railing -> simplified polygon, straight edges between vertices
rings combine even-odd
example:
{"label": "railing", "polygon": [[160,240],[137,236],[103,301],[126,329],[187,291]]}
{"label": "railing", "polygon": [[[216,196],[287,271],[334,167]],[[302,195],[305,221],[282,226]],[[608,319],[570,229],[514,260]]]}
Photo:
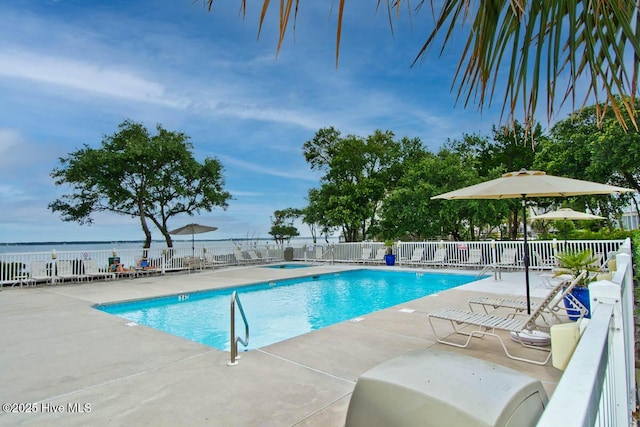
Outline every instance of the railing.
{"label": "railing", "polygon": [[[200,259],[202,268],[212,268],[237,264],[234,254],[235,246],[218,246],[193,248],[152,248],[96,250],[86,250],[39,252],[0,253],[0,286],[7,285],[20,284],[23,280],[35,277],[34,264],[44,265],[46,270],[44,274],[38,274],[35,283],[54,283],[58,276],[57,265],[58,261],[65,260],[71,261],[74,275],[80,277],[85,273],[83,261],[92,260],[100,272],[107,272],[112,258],[117,257],[125,268],[132,268],[136,267],[141,258],[145,257],[153,269],[162,273],[185,270],[189,268],[188,260],[195,258]],[[275,247],[255,248],[263,256],[273,259],[282,258],[283,249]]]}
{"label": "railing", "polygon": [[[246,347],[247,347],[249,342],[249,326],[241,303],[236,291],[234,291],[231,296],[230,311],[230,335],[231,339],[230,344],[230,359],[229,366],[234,366],[238,364],[237,359],[239,359],[238,352],[238,341]],[[236,335],[235,328],[235,319],[236,309],[235,311],[236,303],[243,320],[245,328],[245,337],[244,339]]]}
{"label": "railing", "polygon": [[633,426],[632,414],[636,409],[636,392],[634,346],[633,282],[631,248],[629,238],[620,249],[621,253],[616,256],[617,270],[611,281],[603,280],[589,285],[591,312],[591,318],[563,375],[537,425],[541,427],[554,426]]}
{"label": "railing", "polygon": [[[524,241],[489,241],[463,242],[433,241],[429,242],[395,242],[393,250],[396,257],[396,263],[400,265],[406,264],[410,261],[415,250],[419,248],[423,249],[423,261],[427,261],[433,258],[435,253],[439,249],[444,249],[446,253],[446,260],[444,264],[453,266],[463,264],[467,260],[472,249],[481,250],[480,268],[499,262],[504,248],[515,248],[517,252],[517,265],[524,269]],[[623,240],[561,241],[554,240],[528,241],[529,255],[529,265],[532,270],[553,268],[547,262],[559,253],[566,251],[579,251],[587,249],[600,256],[600,265],[604,267],[610,254],[617,251]],[[317,260],[340,262],[356,262],[362,259],[363,249],[370,248],[372,256],[376,253],[379,248],[386,248],[382,242],[354,242],[323,245],[318,245],[315,250],[311,247],[294,249],[294,260],[309,260],[317,253],[326,254]],[[322,252],[316,252],[318,248],[322,248]],[[331,253],[331,259],[325,255]]]}
{"label": "railing", "polygon": [[[73,273],[79,277],[84,274],[83,260],[94,260],[99,272],[107,272],[110,263],[110,259],[117,256],[126,268],[135,267],[140,259],[144,256],[153,268],[162,273],[185,270],[189,268],[188,259],[201,259],[200,268],[213,268],[238,264],[234,253],[237,248],[230,245],[194,248],[170,248],[64,251],[20,253],[0,253],[0,285],[21,284],[25,279],[33,284],[45,282],[52,283],[56,281],[57,273],[56,263],[60,260],[72,261]],[[408,264],[415,250],[422,249],[424,261],[432,259],[437,249],[444,249],[447,255],[444,265],[451,266],[465,265],[471,250],[479,250],[481,254],[479,268],[499,262],[504,248],[515,248],[518,254],[515,268],[524,267],[522,260],[524,250],[523,241],[443,242],[395,242],[394,249],[397,264],[401,265]],[[577,250],[590,249],[595,254],[600,254],[600,264],[605,266],[610,253],[616,252],[623,240],[597,241],[574,241],[562,242],[554,241],[528,241],[530,257],[530,269],[542,269],[552,267],[544,262],[551,259],[558,253],[564,250]],[[360,242],[317,245],[310,245],[294,248],[294,260],[342,262],[362,262],[362,255],[365,248],[369,249],[372,257],[385,247],[382,242]],[[249,247],[261,256],[271,260],[284,258],[284,248],[272,246],[260,248],[256,247]],[[45,275],[39,274],[36,280],[28,280],[35,276],[32,266],[37,263],[45,268]]]}

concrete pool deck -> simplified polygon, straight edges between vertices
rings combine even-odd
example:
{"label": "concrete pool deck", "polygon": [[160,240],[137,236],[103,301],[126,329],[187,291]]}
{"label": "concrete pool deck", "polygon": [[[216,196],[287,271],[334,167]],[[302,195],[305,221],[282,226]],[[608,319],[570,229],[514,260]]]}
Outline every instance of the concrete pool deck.
{"label": "concrete pool deck", "polygon": [[[253,283],[362,267],[355,265],[321,265],[302,269],[274,269],[259,267],[226,268],[188,274],[180,273],[103,282],[7,289],[0,292],[0,336],[3,349],[0,355],[0,402],[24,404],[20,409],[33,411],[21,414],[0,412],[0,425],[75,425],[260,426],[343,426],[354,383],[361,374],[386,361],[414,350],[434,348],[481,358],[519,371],[541,380],[548,393],[552,393],[562,373],[550,364],[539,366],[508,359],[495,339],[474,340],[468,349],[460,349],[436,343],[427,320],[428,313],[440,307],[467,308],[467,301],[471,296],[493,294],[524,295],[524,272],[502,273],[502,281],[489,278],[363,316],[361,321],[347,321],[285,341],[244,353],[237,366],[227,366],[230,354],[143,326],[131,325],[128,321],[91,308],[94,304],[136,299]],[[538,273],[531,273],[531,296],[538,299],[548,292]],[[511,342],[515,353],[523,354],[538,353]],[[432,270],[458,273],[462,270]]]}

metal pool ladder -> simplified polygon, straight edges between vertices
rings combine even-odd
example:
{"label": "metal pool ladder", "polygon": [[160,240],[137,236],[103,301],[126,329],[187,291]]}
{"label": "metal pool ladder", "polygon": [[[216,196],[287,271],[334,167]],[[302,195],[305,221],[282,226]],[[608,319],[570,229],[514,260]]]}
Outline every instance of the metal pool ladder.
{"label": "metal pool ladder", "polygon": [[[231,341],[230,358],[229,366],[234,366],[238,364],[237,359],[239,359],[238,352],[238,341],[246,347],[247,347],[249,342],[249,327],[240,299],[235,290],[231,295],[230,310],[230,331]],[[235,307],[237,304],[245,326],[245,335],[244,339],[239,336],[236,336],[235,331]]]}

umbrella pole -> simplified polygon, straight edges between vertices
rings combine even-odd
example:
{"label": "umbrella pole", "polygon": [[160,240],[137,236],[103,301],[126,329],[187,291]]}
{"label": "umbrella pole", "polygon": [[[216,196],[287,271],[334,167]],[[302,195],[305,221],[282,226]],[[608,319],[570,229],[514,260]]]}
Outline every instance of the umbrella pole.
{"label": "umbrella pole", "polygon": [[524,258],[525,276],[526,292],[527,310],[527,314],[531,314],[530,293],[529,268],[529,258],[527,238],[527,228],[526,205],[526,195],[523,194],[522,203],[523,216],[524,230]]}
{"label": "umbrella pole", "polygon": [[195,255],[194,246],[194,233],[192,233],[192,257],[196,256]]}

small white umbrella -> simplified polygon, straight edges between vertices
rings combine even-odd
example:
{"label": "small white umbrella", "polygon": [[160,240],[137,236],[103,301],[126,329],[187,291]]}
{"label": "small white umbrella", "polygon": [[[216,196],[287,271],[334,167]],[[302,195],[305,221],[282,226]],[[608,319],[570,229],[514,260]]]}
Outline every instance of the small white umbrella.
{"label": "small white umbrella", "polygon": [[194,235],[197,234],[209,232],[217,230],[217,227],[203,225],[192,223],[168,232],[171,234],[178,235],[185,235],[192,234],[192,257],[195,253],[194,246]]}
{"label": "small white umbrella", "polygon": [[549,175],[541,171],[528,171],[523,169],[517,172],[506,173],[499,178],[432,197],[432,199],[498,199],[521,198],[524,222],[524,260],[527,304],[528,314],[530,312],[529,265],[529,258],[527,240],[526,207],[526,199],[533,197],[561,197],[596,194],[610,194],[632,192],[636,190],[587,181]]}
{"label": "small white umbrella", "polygon": [[572,209],[568,208],[560,208],[560,209],[531,217],[532,220],[564,220],[564,226],[565,242],[567,237],[566,220],[584,220],[605,219],[604,217],[596,215],[583,212],[576,211]]}

